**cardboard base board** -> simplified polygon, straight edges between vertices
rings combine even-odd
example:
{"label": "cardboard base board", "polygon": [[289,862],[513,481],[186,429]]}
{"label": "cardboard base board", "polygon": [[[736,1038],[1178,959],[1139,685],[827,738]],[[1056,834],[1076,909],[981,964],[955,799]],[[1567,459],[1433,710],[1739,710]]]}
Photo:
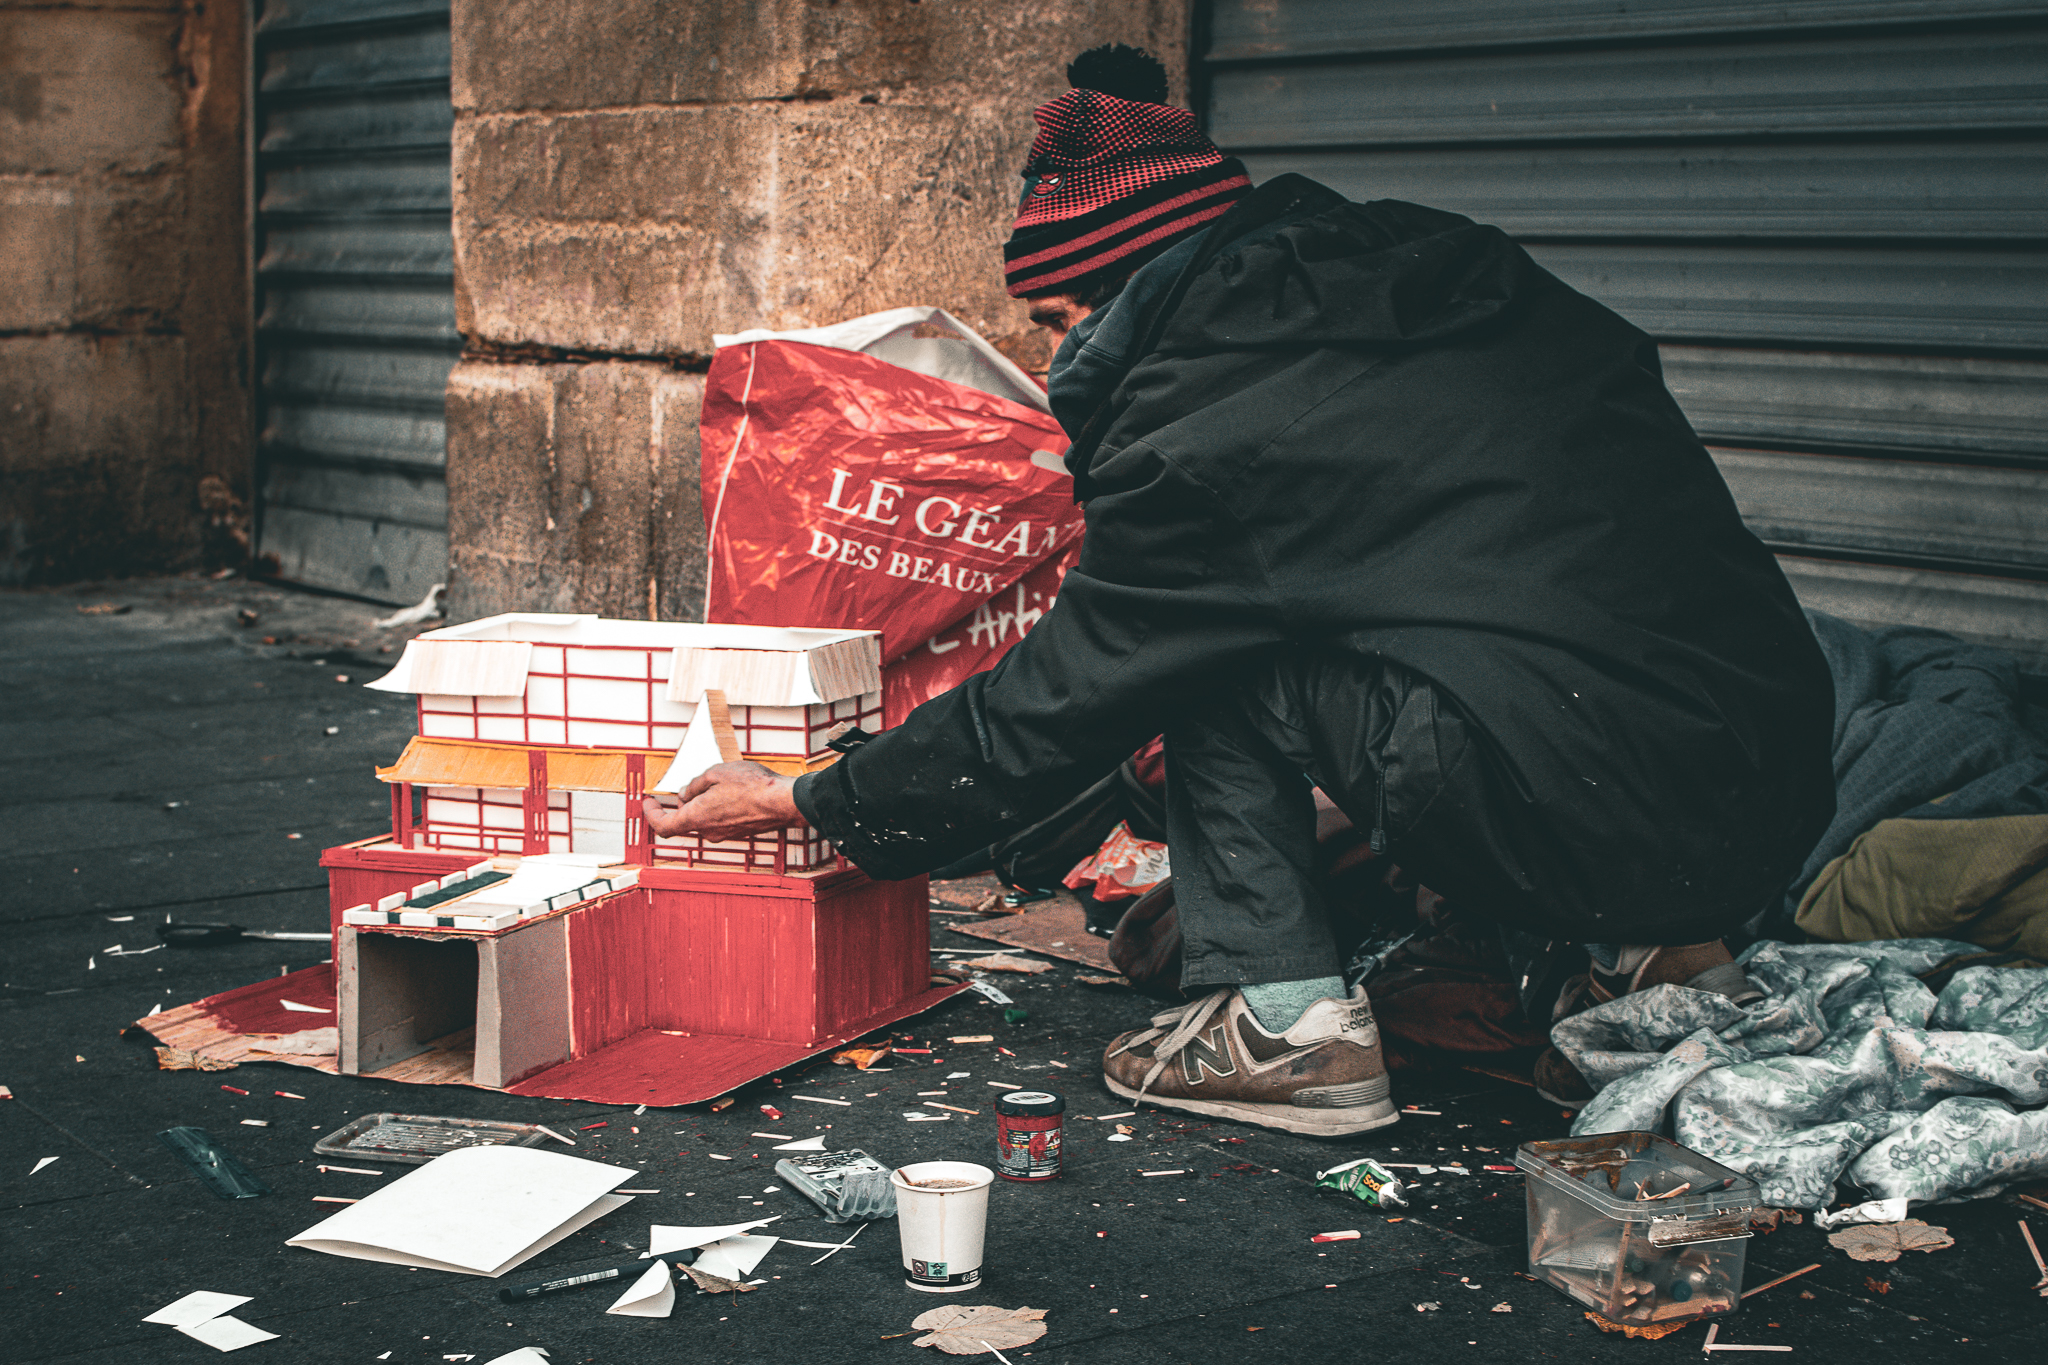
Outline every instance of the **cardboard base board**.
{"label": "cardboard base board", "polygon": [[[609,1104],[671,1107],[704,1101],[928,1009],[963,990],[962,986],[931,987],[826,1039],[810,1044],[777,1043],[745,1038],[644,1029],[584,1058],[558,1064],[505,1089],[508,1094]],[[335,988],[331,963],[258,982],[134,1022],[167,1046],[226,1063],[274,1061],[338,1075],[338,1057],[264,1052],[256,1049],[278,1037],[335,1024]],[[474,1048],[473,1029],[438,1040],[431,1049],[367,1074],[374,1079],[406,1083],[477,1086],[473,1080]],[[324,1009],[326,1014],[286,1010],[283,1000]]]}
{"label": "cardboard base board", "polygon": [[1089,933],[1081,903],[1068,896],[1057,896],[1043,903],[1001,918],[972,922],[948,922],[945,927],[955,932],[1071,961],[1108,973],[1117,972],[1108,955],[1108,941]]}

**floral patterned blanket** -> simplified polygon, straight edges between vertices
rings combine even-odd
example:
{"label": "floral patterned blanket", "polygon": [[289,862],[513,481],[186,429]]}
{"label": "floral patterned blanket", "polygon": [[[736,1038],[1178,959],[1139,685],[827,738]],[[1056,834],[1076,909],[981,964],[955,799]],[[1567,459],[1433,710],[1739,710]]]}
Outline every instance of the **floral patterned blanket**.
{"label": "floral patterned blanket", "polygon": [[1744,1010],[1717,994],[1664,985],[1603,1004],[1557,1023],[1551,1039],[1599,1091],[1574,1123],[1573,1135],[1642,1129],[1668,1132],[1676,1141],[1759,1181],[1766,1205],[1815,1209],[1835,1201],[1845,1180],[1865,1197],[1926,1201],[1994,1195],[2008,1183],[2048,1174],[2048,971],[1976,966],[1958,971],[1938,996],[1915,976],[1955,956],[1982,952],[1972,945],[1930,938],[1850,944],[1755,943],[1740,959],[1747,973],[1769,998]]}

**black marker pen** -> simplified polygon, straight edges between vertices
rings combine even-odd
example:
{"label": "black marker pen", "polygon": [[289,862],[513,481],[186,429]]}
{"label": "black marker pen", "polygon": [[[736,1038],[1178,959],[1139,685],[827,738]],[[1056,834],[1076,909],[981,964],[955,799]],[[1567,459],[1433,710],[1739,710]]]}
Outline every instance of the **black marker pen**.
{"label": "black marker pen", "polygon": [[658,1261],[672,1264],[692,1264],[697,1257],[697,1251],[692,1249],[657,1257],[638,1260],[596,1270],[576,1273],[545,1281],[498,1289],[498,1297],[505,1303],[516,1303],[534,1299],[549,1293],[593,1284],[614,1282],[641,1276]]}

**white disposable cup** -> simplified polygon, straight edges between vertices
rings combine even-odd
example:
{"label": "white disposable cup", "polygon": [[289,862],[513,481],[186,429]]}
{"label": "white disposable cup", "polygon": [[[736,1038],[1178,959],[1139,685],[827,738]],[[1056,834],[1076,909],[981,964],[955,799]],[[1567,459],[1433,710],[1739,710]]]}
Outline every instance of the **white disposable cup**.
{"label": "white disposable cup", "polygon": [[[980,1283],[989,1190],[995,1173],[982,1165],[947,1160],[911,1164],[892,1173],[891,1182],[896,1194],[898,1226],[907,1285],[915,1290],[938,1293],[962,1292]],[[919,1182],[958,1181],[967,1183],[953,1188],[928,1188]]]}

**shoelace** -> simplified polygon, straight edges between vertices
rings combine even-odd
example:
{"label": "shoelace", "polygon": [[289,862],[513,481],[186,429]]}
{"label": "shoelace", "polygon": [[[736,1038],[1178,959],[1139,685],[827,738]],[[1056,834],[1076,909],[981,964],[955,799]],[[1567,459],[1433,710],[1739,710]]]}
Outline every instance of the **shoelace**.
{"label": "shoelace", "polygon": [[1127,1051],[1163,1034],[1163,1038],[1154,1047],[1153,1061],[1138,1088],[1138,1098],[1142,1099],[1176,1053],[1202,1029],[1230,997],[1233,988],[1225,987],[1197,1001],[1171,1009],[1151,1018],[1152,1028],[1131,1037],[1122,1050]]}

